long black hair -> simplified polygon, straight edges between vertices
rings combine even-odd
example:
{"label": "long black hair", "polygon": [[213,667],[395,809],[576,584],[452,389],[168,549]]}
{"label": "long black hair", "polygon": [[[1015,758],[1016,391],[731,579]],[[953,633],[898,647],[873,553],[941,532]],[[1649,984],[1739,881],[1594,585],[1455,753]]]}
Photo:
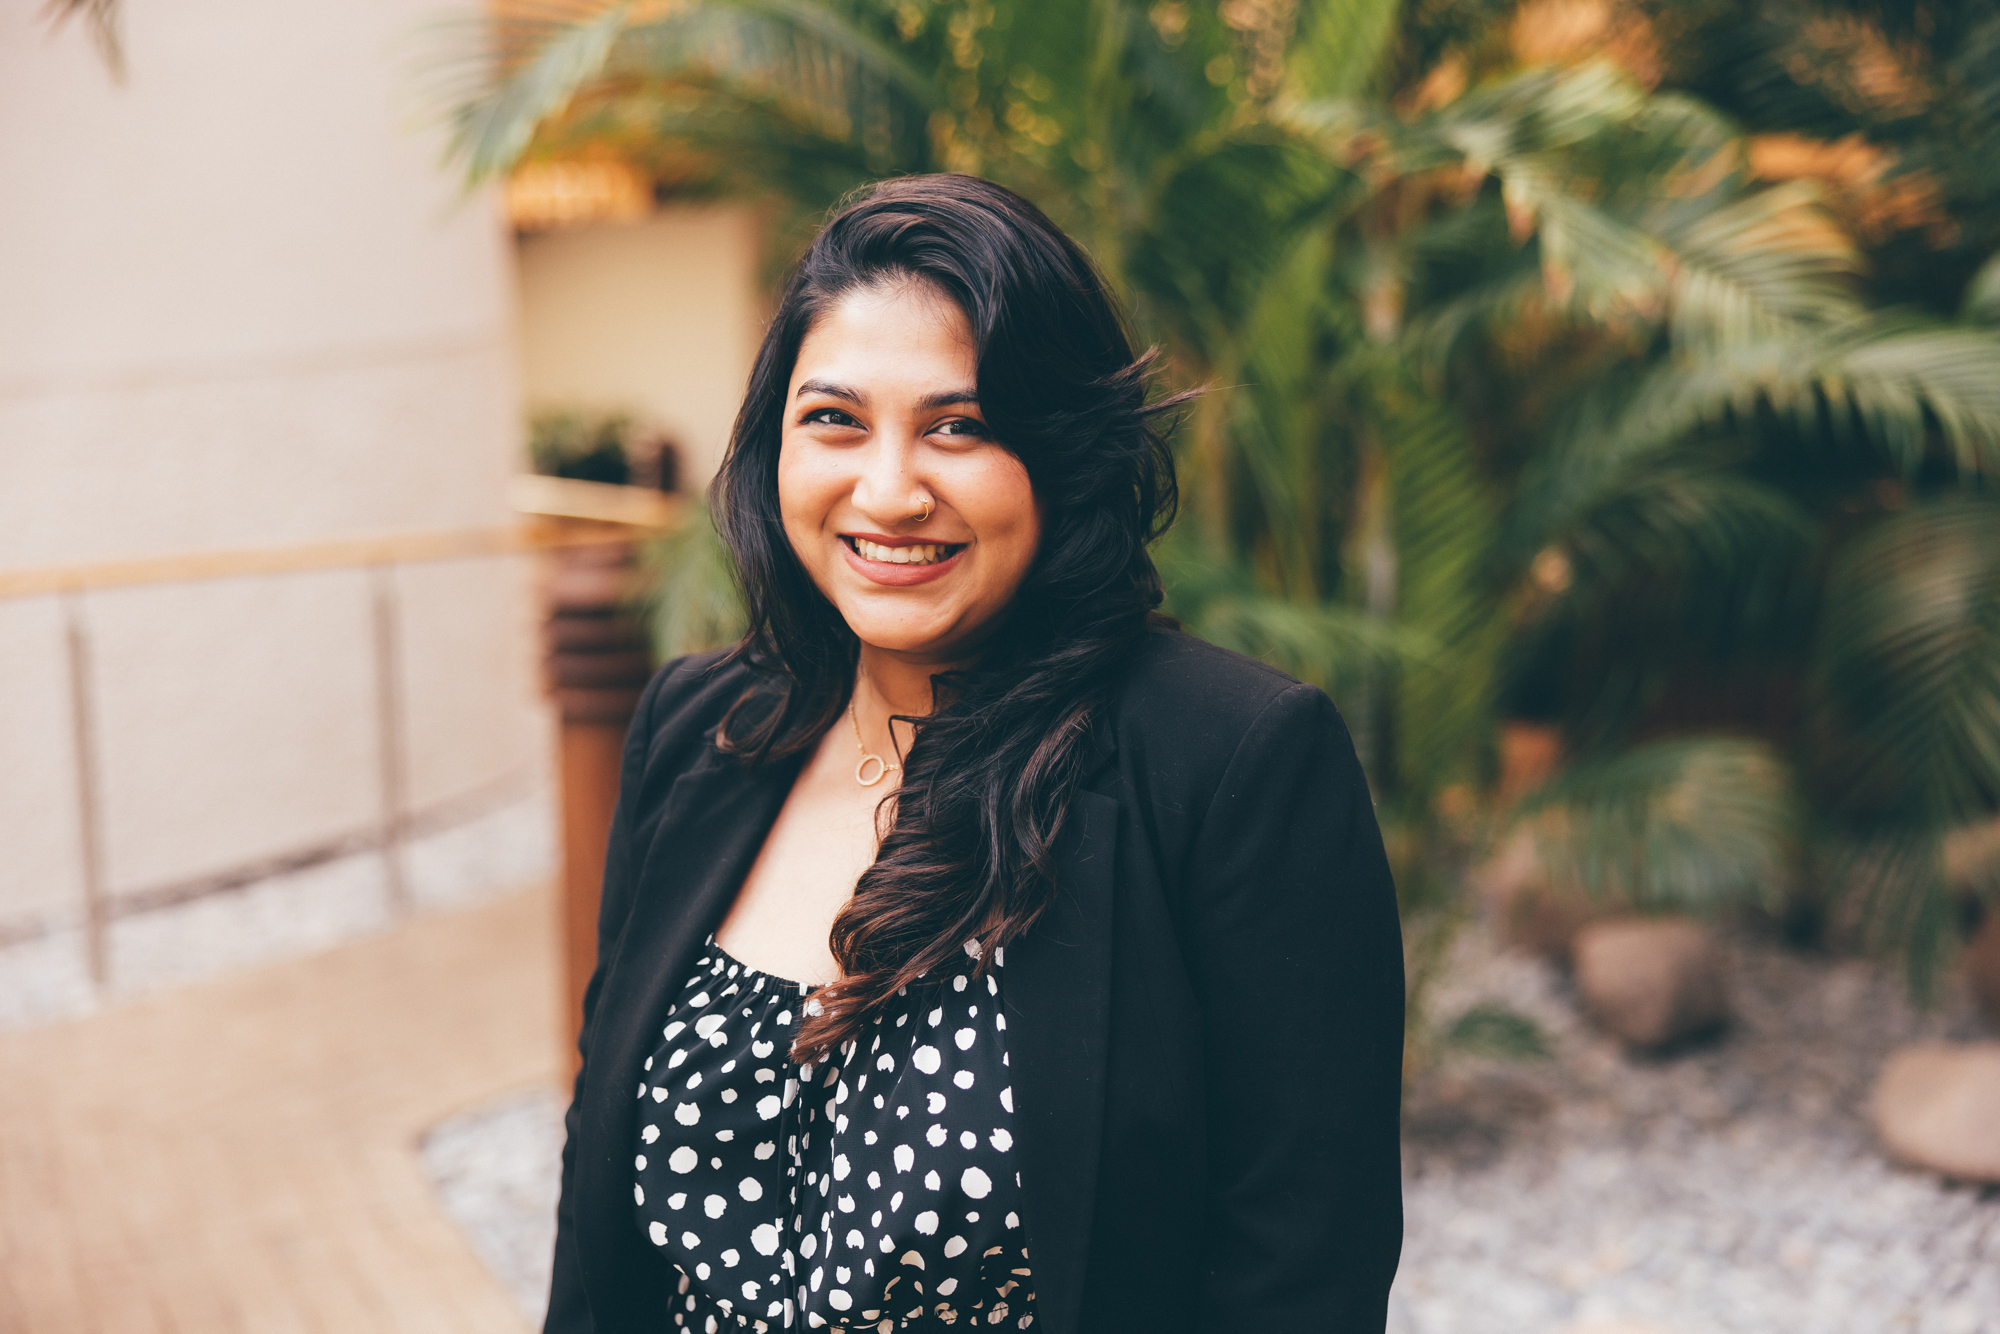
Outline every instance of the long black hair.
{"label": "long black hair", "polygon": [[843,971],[799,1029],[794,1049],[804,1060],[845,1040],[888,998],[968,949],[982,960],[1026,930],[1050,900],[1054,846],[1065,824],[1093,717],[1108,699],[1162,589],[1146,546],[1170,523],[1178,500],[1172,456],[1154,422],[1186,397],[1147,403],[1152,354],[1135,355],[1105,281],[1082,250],[1030,203],[1002,187],[965,175],[932,175],[881,182],[847,204],[820,232],[793,274],[762,344],[712,497],[719,528],[737,563],[751,628],[736,652],[761,674],[723,723],[722,748],[756,764],[811,748],[840,717],[853,687],[858,640],[809,577],[785,536],[776,473],[790,380],[802,341],[817,319],[852,290],[908,282],[927,284],[964,312],[977,346],[978,402],[992,437],[1022,460],[1044,517],[1040,546],[1000,630],[971,669],[934,678],[935,712],[917,719],[890,830],[832,927],[831,948]]}

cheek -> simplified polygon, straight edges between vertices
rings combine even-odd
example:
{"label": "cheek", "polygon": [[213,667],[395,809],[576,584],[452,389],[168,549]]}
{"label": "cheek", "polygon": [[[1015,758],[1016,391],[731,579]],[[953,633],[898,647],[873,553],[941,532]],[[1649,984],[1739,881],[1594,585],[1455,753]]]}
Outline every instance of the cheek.
{"label": "cheek", "polygon": [[839,479],[823,466],[819,466],[810,449],[797,448],[789,443],[782,445],[777,468],[777,491],[781,514],[787,531],[793,533],[810,533],[818,530],[840,494]]}

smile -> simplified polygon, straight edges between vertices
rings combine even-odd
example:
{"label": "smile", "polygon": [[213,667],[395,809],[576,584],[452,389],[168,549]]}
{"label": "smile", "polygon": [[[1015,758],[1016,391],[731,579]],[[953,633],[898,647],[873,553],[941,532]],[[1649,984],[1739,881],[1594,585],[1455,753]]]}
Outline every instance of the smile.
{"label": "smile", "polygon": [[865,560],[881,563],[901,565],[937,565],[949,560],[964,549],[965,544],[949,544],[937,543],[896,546],[887,546],[860,537],[842,536],[841,540],[856,554]]}

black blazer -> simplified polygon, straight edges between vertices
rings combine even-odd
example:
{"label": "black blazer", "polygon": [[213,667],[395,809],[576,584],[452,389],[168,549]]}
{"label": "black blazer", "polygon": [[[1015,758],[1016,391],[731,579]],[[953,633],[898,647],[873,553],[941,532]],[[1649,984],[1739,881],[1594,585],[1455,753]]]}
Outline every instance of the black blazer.
{"label": "black blazer", "polygon": [[[1379,1334],[1402,1239],[1398,1127],[1403,1002],[1402,959],[1393,889],[1366,786],[1343,723],[1323,692],[1174,630],[1149,629],[1117,696],[1099,723],[1059,859],[1054,904],[1009,951],[1004,989],[1022,1191],[1039,1326],[1053,1334],[1317,1331]],[[554,1334],[658,1334],[679,1277],[639,1231],[632,1206],[635,1090],[670,996],[727,912],[804,760],[752,768],[714,748],[715,727],[750,675],[711,653],[670,663],[649,685],[630,734],[607,862],[596,974],[586,994],[582,1068],[568,1115],[549,1330]]]}

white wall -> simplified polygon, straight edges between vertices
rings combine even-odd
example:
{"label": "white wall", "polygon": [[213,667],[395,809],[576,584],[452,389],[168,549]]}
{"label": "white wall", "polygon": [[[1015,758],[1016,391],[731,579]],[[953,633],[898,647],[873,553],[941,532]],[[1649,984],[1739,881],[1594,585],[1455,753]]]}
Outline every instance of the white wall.
{"label": "white wall", "polygon": [[754,280],[760,231],[754,215],[743,209],[676,205],[640,223],[607,223],[531,236],[521,241],[519,258],[523,368],[528,399],[533,407],[623,410],[670,433],[682,444],[689,483],[703,487],[721,459],[766,319]]}
{"label": "white wall", "polygon": [[[41,0],[0,1],[0,570],[508,523],[503,482],[519,466],[520,401],[510,240],[490,196],[466,197],[440,168],[441,138],[413,116],[412,33],[442,12],[435,0],[284,4],[261,0],[124,0],[129,84],[114,84],[79,26],[48,33]],[[0,948],[31,949],[51,1002],[0,996],[0,1021],[119,991],[118,975],[88,986],[69,975],[87,888],[78,760],[92,777],[101,899],[112,916],[114,966],[144,939],[173,941],[174,977],[199,974],[202,943],[264,920],[299,948],[381,919],[389,865],[365,844],[381,832],[388,789],[405,794],[407,819],[436,838],[511,802],[526,833],[481,840],[521,850],[512,864],[410,855],[463,898],[470,878],[518,882],[547,868],[542,772],[548,746],[533,664],[532,591],[524,557],[246,576],[0,601]],[[185,931],[144,906],[200,898],[204,885],[235,885]],[[81,680],[92,745],[79,751],[69,626],[84,638]],[[344,866],[286,880],[258,869],[326,858],[346,847]],[[263,955],[238,932],[215,956],[233,963]],[[385,679],[375,637],[386,605],[394,660]],[[282,913],[254,900],[263,879],[290,896]]]}

